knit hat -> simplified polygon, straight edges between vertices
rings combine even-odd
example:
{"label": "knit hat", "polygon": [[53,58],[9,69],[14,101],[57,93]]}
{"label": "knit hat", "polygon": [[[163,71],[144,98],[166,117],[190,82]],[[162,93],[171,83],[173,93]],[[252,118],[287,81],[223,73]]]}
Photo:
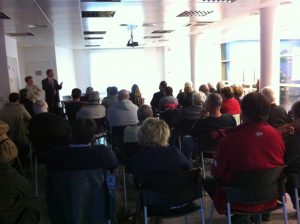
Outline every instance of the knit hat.
{"label": "knit hat", "polygon": [[18,155],[18,150],[16,146],[12,140],[8,137],[7,133],[9,130],[9,125],[2,121],[0,121],[0,163],[6,163],[11,161],[17,157]]}

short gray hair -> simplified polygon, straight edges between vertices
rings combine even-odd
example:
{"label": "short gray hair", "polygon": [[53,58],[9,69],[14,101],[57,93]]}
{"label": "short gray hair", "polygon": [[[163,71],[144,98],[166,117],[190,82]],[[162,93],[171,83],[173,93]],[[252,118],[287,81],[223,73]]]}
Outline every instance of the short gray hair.
{"label": "short gray hair", "polygon": [[267,87],[262,88],[260,92],[266,97],[270,104],[271,104],[275,103],[276,97],[275,99],[275,94],[273,90],[270,86],[265,86]]}

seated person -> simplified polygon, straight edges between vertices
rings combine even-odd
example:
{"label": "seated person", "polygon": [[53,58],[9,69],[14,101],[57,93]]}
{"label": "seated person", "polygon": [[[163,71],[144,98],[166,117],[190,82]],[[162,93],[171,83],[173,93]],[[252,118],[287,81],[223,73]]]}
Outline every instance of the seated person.
{"label": "seated person", "polygon": [[189,133],[195,122],[197,120],[203,117],[205,113],[205,109],[203,105],[206,99],[205,93],[201,92],[194,91],[192,95],[192,103],[190,106],[183,108],[178,109],[178,111],[176,117],[175,116],[174,126],[180,129],[181,131],[181,135],[185,135]]}
{"label": "seated person", "polygon": [[198,120],[192,128],[190,133],[193,137],[195,139],[199,142],[205,142],[208,144],[207,147],[215,147],[215,142],[210,142],[209,136],[211,132],[216,131],[220,129],[224,129],[231,128],[236,126],[236,121],[234,117],[232,115],[228,114],[222,114],[220,110],[222,103],[222,98],[219,94],[215,93],[211,93],[208,97],[205,103],[205,107],[207,112],[208,112],[208,116],[203,118],[198,119]]}
{"label": "seated person", "polygon": [[99,103],[100,99],[99,92],[97,91],[91,91],[89,95],[89,103],[85,103],[85,104],[81,106],[80,110],[76,113],[76,119],[92,119],[96,121],[97,123],[97,132],[99,133],[104,131],[105,127],[104,121],[105,121],[106,114],[106,110],[104,106]]}
{"label": "seated person", "polygon": [[[118,165],[118,161],[115,155],[104,145],[90,145],[96,132],[96,122],[90,119],[80,119],[75,121],[72,132],[72,144],[54,148],[48,151],[47,160],[47,190],[46,194],[47,196],[48,214],[52,223],[105,223],[108,218],[108,198],[106,186],[106,181],[105,177],[108,170],[113,171]],[[56,142],[65,137],[58,134]],[[113,203],[109,205],[114,207],[114,202]]]}
{"label": "seated person", "polygon": [[40,219],[40,215],[38,210],[32,206],[31,193],[31,187],[28,181],[22,176],[13,168],[9,164],[0,162],[0,184],[1,188],[0,193],[0,224],[16,224],[14,223],[22,224],[38,224]]}
{"label": "seated person", "polygon": [[181,152],[174,146],[168,146],[168,142],[170,135],[170,131],[168,125],[162,120],[155,118],[147,118],[144,122],[138,133],[139,142],[142,147],[138,154],[137,154],[130,159],[129,165],[134,175],[143,175],[148,173],[167,172],[191,169],[191,166],[189,162]]}
{"label": "seated person", "polygon": [[[291,113],[294,119],[293,125],[294,131],[294,133],[289,135],[285,138],[285,144],[286,148],[285,157],[285,162],[288,166],[288,171],[297,171],[297,167],[300,167],[300,150],[299,152],[300,144],[300,101],[296,101],[293,105],[291,109]],[[286,188],[286,192],[289,194],[293,204],[293,207],[296,208],[296,204],[295,200],[294,189],[292,184],[292,180],[290,175],[288,175],[287,179]]]}
{"label": "seated person", "polygon": [[66,113],[68,120],[70,123],[71,125],[76,119],[76,114],[80,109],[82,106],[84,102],[80,101],[81,94],[81,90],[77,88],[73,88],[75,89],[72,89],[72,94],[71,92],[72,99],[73,100],[64,102],[65,106]]}
{"label": "seated person", "polygon": [[[213,200],[216,208],[219,213],[224,214],[226,205],[224,192],[220,186],[220,183],[224,185],[230,185],[232,176],[236,171],[243,170],[259,170],[279,167],[284,165],[284,154],[285,148],[283,140],[279,132],[265,122],[267,118],[270,106],[266,98],[261,93],[253,92],[246,95],[241,102],[241,118],[244,123],[235,128],[231,129],[221,141],[215,160],[212,162],[211,171],[212,176],[207,176],[203,186]],[[256,212],[265,209],[274,208],[277,204],[277,200],[273,200],[265,203],[248,205],[235,203],[231,204],[231,209],[248,212]],[[249,217],[245,217],[247,220]]]}
{"label": "seated person", "polygon": [[0,121],[0,163],[13,163],[14,159],[17,158],[18,154],[18,150],[17,147],[12,140],[8,137],[7,133],[9,132],[9,125],[2,121]]}
{"label": "seated person", "polygon": [[110,87],[108,87],[107,90],[107,95],[102,101],[102,105],[107,109],[111,106],[118,102],[118,88],[114,86]]}
{"label": "seated person", "polygon": [[193,87],[193,86],[192,82],[185,82],[184,87],[183,93],[181,89],[177,96],[178,102],[181,107],[187,107],[191,105],[192,105],[192,97],[194,92]]}
{"label": "seated person", "polygon": [[42,100],[37,100],[33,105],[33,111],[35,115],[38,114],[43,113],[47,113],[48,111],[48,106],[47,102],[46,102]]}
{"label": "seated person", "polygon": [[178,99],[174,97],[173,96],[173,91],[172,87],[168,86],[165,88],[165,92],[166,96],[165,96],[159,100],[159,110],[162,111],[166,110],[167,109],[174,109],[178,107],[179,105]]}
{"label": "seated person", "polygon": [[290,123],[291,121],[284,107],[280,106],[281,105],[276,105],[276,101],[275,94],[273,90],[270,86],[265,86],[267,87],[262,88],[260,92],[267,98],[269,103],[270,103],[270,110],[269,115],[267,121],[272,127],[280,129],[280,126],[283,126]]}
{"label": "seated person", "polygon": [[238,100],[234,98],[234,91],[232,87],[224,87],[223,89],[222,87],[221,93],[220,93],[223,99],[222,105],[220,109],[221,113],[224,114],[232,114],[230,115],[240,114],[240,104]]}

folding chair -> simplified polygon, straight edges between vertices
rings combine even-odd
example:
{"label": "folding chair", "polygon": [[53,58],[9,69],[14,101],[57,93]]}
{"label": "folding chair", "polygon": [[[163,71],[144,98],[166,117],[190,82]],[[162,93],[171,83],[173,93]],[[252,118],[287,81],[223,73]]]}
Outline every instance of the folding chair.
{"label": "folding chair", "polygon": [[[239,171],[235,173],[232,179],[232,182],[230,186],[222,186],[226,193],[226,207],[227,223],[231,224],[231,214],[248,215],[259,215],[259,223],[261,223],[262,215],[264,213],[270,212],[279,209],[283,208],[284,223],[287,224],[288,223],[286,207],[284,182],[285,176],[285,166],[280,167],[262,170],[248,171]],[[275,207],[268,209],[262,210],[258,212],[246,212],[234,210],[231,208],[233,203],[237,203],[247,205],[262,204],[270,201],[279,199],[280,196],[283,203],[278,203]],[[212,219],[212,213],[211,211],[210,224]]]}
{"label": "folding chair", "polygon": [[[202,195],[202,178],[200,172],[200,167],[185,171],[181,171],[140,175],[136,174],[135,177],[140,190],[137,205],[137,218],[141,210],[143,209],[144,223],[148,224],[148,217],[165,218],[171,218],[185,216],[185,222],[187,222],[187,215],[196,211],[200,211],[202,224],[205,224]],[[193,201],[199,198],[199,205]]]}

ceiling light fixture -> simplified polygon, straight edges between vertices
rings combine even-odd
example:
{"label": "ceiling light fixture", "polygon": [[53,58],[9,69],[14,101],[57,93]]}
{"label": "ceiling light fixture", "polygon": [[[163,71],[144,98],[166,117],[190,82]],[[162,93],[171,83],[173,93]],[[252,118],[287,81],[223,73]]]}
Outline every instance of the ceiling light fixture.
{"label": "ceiling light fixture", "polygon": [[46,28],[49,26],[47,25],[42,25],[34,24],[30,24],[26,26],[29,28]]}
{"label": "ceiling light fixture", "polygon": [[202,0],[202,2],[209,3],[231,3],[237,1],[235,0]]}

